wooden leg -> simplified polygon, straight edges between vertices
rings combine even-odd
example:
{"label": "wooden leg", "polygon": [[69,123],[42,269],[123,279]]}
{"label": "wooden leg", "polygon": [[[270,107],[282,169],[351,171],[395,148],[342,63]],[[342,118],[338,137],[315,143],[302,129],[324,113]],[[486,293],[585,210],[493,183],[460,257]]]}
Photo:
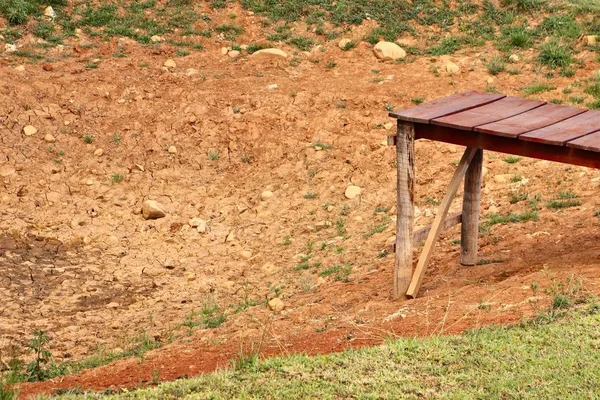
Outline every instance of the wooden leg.
{"label": "wooden leg", "polygon": [[412,275],[412,261],[414,210],[414,124],[402,121],[398,121],[397,150],[397,217],[396,250],[393,297],[397,298],[404,295],[409,285]]}
{"label": "wooden leg", "polygon": [[432,253],[433,248],[438,237],[443,228],[444,222],[450,206],[465,175],[470,163],[478,149],[471,148],[467,148],[448,187],[446,195],[441,204],[422,252],[408,289],[406,293],[408,297],[412,298],[416,297],[424,276],[427,264]]}
{"label": "wooden leg", "polygon": [[463,203],[463,216],[461,230],[461,265],[471,266],[477,264],[478,238],[478,232],[480,209],[482,168],[483,158],[483,149],[478,149],[466,172],[464,188]]}

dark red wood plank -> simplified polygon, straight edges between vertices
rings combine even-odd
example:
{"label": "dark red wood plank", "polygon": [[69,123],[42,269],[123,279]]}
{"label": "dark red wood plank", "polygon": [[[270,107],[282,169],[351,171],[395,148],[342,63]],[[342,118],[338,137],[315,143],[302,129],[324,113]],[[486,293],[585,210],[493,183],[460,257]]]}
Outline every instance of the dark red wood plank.
{"label": "dark red wood plank", "polygon": [[588,111],[557,123],[520,135],[519,139],[536,142],[563,146],[568,142],[593,132],[600,130],[600,112],[596,111]]}
{"label": "dark red wood plank", "polygon": [[475,131],[496,135],[515,138],[524,133],[553,124],[587,111],[583,109],[553,104],[545,104],[545,105],[506,119],[476,127]]}
{"label": "dark red wood plank", "polygon": [[584,150],[592,151],[596,152],[600,152],[600,132],[596,132],[582,137],[567,143],[567,146]]}
{"label": "dark red wood plank", "polygon": [[542,101],[513,97],[505,97],[492,103],[481,106],[432,120],[432,124],[466,130],[471,130],[475,127],[481,125],[505,119],[517,115],[544,105],[546,103]]}
{"label": "dark red wood plank", "polygon": [[471,91],[467,91],[462,93],[439,99],[431,102],[407,109],[391,112],[389,116],[405,121],[412,122],[429,123],[430,120],[490,103],[505,97],[504,95]]}
{"label": "dark red wood plank", "polygon": [[415,126],[415,139],[426,139],[454,144],[469,147],[533,158],[595,168],[600,168],[600,158],[596,152],[589,151],[571,147],[551,145],[520,140],[515,138],[510,138],[487,134],[474,131],[461,131],[451,128],[427,124],[416,123]]}

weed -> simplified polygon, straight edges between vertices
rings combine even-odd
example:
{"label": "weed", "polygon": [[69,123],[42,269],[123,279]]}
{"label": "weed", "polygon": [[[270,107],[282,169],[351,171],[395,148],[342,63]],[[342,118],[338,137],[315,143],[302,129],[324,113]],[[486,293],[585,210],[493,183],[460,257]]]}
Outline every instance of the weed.
{"label": "weed", "polygon": [[215,161],[219,160],[220,156],[219,152],[217,151],[212,150],[208,152],[207,157],[208,160]]}
{"label": "weed", "polygon": [[561,45],[556,41],[554,40],[549,42],[542,45],[540,53],[538,59],[541,64],[553,69],[555,69],[559,67],[566,68],[571,64],[573,60],[571,48],[565,45]]}
{"label": "weed", "polygon": [[496,213],[490,215],[486,225],[490,226],[498,224],[513,223],[531,221],[538,221],[538,216],[537,211],[533,210],[519,214],[511,214],[502,216]]}
{"label": "weed", "polygon": [[340,217],[337,221],[336,223],[336,227],[338,236],[344,236],[344,235],[346,232],[345,223],[344,219]]}
{"label": "weed", "polygon": [[431,55],[438,56],[442,55],[451,54],[460,49],[462,43],[459,38],[454,37],[450,37],[442,40],[438,45],[431,48],[427,51]]}
{"label": "weed", "polygon": [[539,290],[540,286],[538,282],[532,282],[532,284],[530,286],[533,292],[533,293],[537,293]]}
{"label": "weed", "polygon": [[248,46],[246,50],[249,54],[252,54],[256,52],[265,48],[265,46],[261,44],[258,44],[254,43],[249,45]]}
{"label": "weed", "polygon": [[387,104],[386,103],[384,107],[385,109],[385,110],[389,112],[393,112],[394,108],[392,105]]}
{"label": "weed", "polygon": [[501,50],[508,50],[511,48],[529,48],[534,40],[534,33],[525,25],[513,25],[502,29],[502,36],[503,42],[499,46]]}
{"label": "weed", "polygon": [[333,148],[333,145],[325,143],[320,141],[315,141],[317,142],[312,143],[312,145],[315,149],[322,150],[329,150]]}
{"label": "weed", "polygon": [[356,47],[356,42],[352,41],[350,41],[346,43],[342,48],[343,51],[347,51],[351,50],[351,49]]}
{"label": "weed", "polygon": [[252,156],[244,155],[243,155],[241,159],[242,162],[248,164],[250,164],[252,162],[253,158]]}
{"label": "weed", "polygon": [[582,96],[573,96],[569,98],[569,101],[574,104],[581,104],[584,102],[585,98]]}
{"label": "weed", "polygon": [[461,244],[461,239],[455,239],[450,242],[453,245],[457,245]]}
{"label": "weed", "polygon": [[49,350],[46,349],[46,346],[51,339],[46,335],[44,331],[38,330],[34,330],[34,337],[27,341],[27,346],[34,355],[34,359],[26,367],[27,380],[31,382],[36,381],[41,381],[49,377],[47,367],[49,363],[53,363],[52,356]]}
{"label": "weed", "polygon": [[424,203],[429,204],[435,206],[436,206],[440,205],[440,201],[436,199],[427,197],[423,199]]}
{"label": "weed", "polygon": [[382,258],[386,257],[389,253],[388,250],[384,249],[385,250],[381,250],[377,255],[377,258]]}
{"label": "weed", "polygon": [[323,277],[332,276],[335,281],[340,281],[347,282],[349,281],[349,277],[352,271],[351,265],[345,264],[344,266],[336,265],[332,267],[323,270],[319,272],[319,276]]}
{"label": "weed", "polygon": [[314,45],[314,41],[311,38],[300,36],[292,38],[287,42],[303,51],[310,51]]}
{"label": "weed", "polygon": [[117,145],[121,143],[122,137],[120,133],[115,133],[117,134],[113,134],[111,138],[111,142],[114,144],[118,144]]}
{"label": "weed", "polygon": [[286,246],[291,244],[292,242],[291,234],[290,236],[289,234],[285,236],[283,241],[282,242],[283,245],[287,245]]}
{"label": "weed", "polygon": [[330,60],[332,61],[328,61],[327,65],[326,63],[326,68],[329,69],[333,69],[337,65],[334,61]]}
{"label": "weed", "polygon": [[569,297],[563,294],[558,294],[554,296],[552,303],[552,308],[553,310],[570,308],[569,307],[571,306],[571,301]]}
{"label": "weed", "polygon": [[547,208],[556,210],[573,207],[579,206],[583,203],[580,200],[572,198],[562,199],[558,198],[560,199],[553,199],[547,202]]}
{"label": "weed", "polygon": [[510,200],[510,204],[514,204],[527,200],[527,199],[529,195],[528,193],[513,193]]}
{"label": "weed", "polygon": [[84,143],[89,144],[93,142],[94,140],[94,136],[90,134],[85,134],[83,137],[83,139]]}
{"label": "weed", "polygon": [[235,25],[229,24],[223,24],[225,25],[220,25],[215,28],[216,31],[225,35],[225,39],[233,41],[236,40],[238,36],[242,33],[243,33],[243,29]]}
{"label": "weed", "polygon": [[486,66],[489,73],[493,75],[496,75],[506,70],[506,64],[501,56],[494,56]]}
{"label": "weed", "polygon": [[511,154],[511,156],[504,158],[503,161],[509,164],[514,164],[520,161],[523,158],[516,156],[512,156]]}
{"label": "weed", "polygon": [[505,261],[502,259],[481,259],[477,261],[477,265],[486,265],[499,263],[503,263]]}
{"label": "weed", "polygon": [[308,199],[316,199],[318,196],[318,194],[313,192],[308,192],[303,195],[303,198]]}
{"label": "weed", "polygon": [[502,0],[501,2],[502,6],[513,9],[520,12],[527,11],[531,12],[532,11],[540,10],[545,4],[545,0]]}
{"label": "weed", "polygon": [[124,177],[120,174],[116,173],[111,175],[111,181],[114,185],[114,183],[118,183],[122,182],[123,178]]}
{"label": "weed", "polygon": [[425,100],[423,97],[418,97],[416,98],[411,98],[410,101],[416,105],[422,104]]}
{"label": "weed", "polygon": [[556,87],[544,83],[542,84],[533,84],[524,88],[523,87],[523,91],[526,95],[530,95],[537,94],[549,91],[556,89]]}
{"label": "weed", "polygon": [[385,216],[382,221],[382,222],[378,224],[373,226],[369,231],[363,234],[364,237],[367,238],[372,236],[376,234],[377,233],[381,233],[385,231],[389,225],[391,221],[390,217]]}
{"label": "weed", "polygon": [[516,176],[511,177],[510,182],[513,183],[517,183],[522,181],[524,179],[520,176],[518,175],[514,175]]}
{"label": "weed", "polygon": [[539,32],[544,36],[557,37],[563,37],[571,39],[576,39],[581,35],[581,31],[580,27],[572,15],[564,14],[562,15],[553,15],[547,16],[544,20],[538,27]]}

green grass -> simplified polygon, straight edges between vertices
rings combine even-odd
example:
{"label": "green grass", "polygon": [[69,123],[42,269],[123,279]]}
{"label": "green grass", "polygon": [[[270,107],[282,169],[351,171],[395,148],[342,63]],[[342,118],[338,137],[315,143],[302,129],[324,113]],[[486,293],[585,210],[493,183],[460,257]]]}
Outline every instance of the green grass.
{"label": "green grass", "polygon": [[509,164],[514,164],[519,162],[522,158],[520,157],[511,155],[503,159],[503,161]]}
{"label": "green grass", "polygon": [[527,95],[532,95],[541,93],[549,91],[556,89],[556,87],[550,85],[545,83],[539,84],[536,83],[531,85],[524,88],[523,87],[523,92]]}
{"label": "green grass", "polygon": [[579,206],[583,203],[578,199],[578,195],[572,192],[568,191],[569,192],[559,192],[556,199],[549,200],[547,204],[547,208],[556,210],[573,207]]}
{"label": "green grass", "polygon": [[600,389],[600,352],[596,351],[598,345],[599,307],[593,304],[585,306],[579,313],[562,311],[572,302],[567,298],[555,296],[551,310],[533,321],[512,327],[495,327],[473,330],[461,335],[439,336],[390,340],[379,346],[317,356],[298,355],[261,359],[255,348],[236,357],[231,362],[233,367],[193,378],[162,383],[154,387],[107,396],[96,393],[63,395],[58,399],[177,399],[241,398],[248,399],[300,398],[329,399],[347,398],[370,399],[419,399],[423,398],[468,399],[482,398],[497,399],[572,399],[595,398]]}
{"label": "green grass", "polygon": [[307,37],[299,36],[291,39],[290,39],[288,43],[294,46],[303,51],[310,51],[314,45],[314,41]]}
{"label": "green grass", "polygon": [[501,72],[505,71],[506,67],[506,64],[504,60],[501,56],[494,56],[486,66],[488,71],[491,75],[496,75],[500,73]]}
{"label": "green grass", "polygon": [[560,68],[567,68],[572,63],[573,59],[571,47],[558,43],[555,39],[542,45],[538,60],[541,64],[553,69]]}
{"label": "green grass", "polygon": [[495,213],[490,215],[488,220],[486,223],[487,227],[498,224],[513,223],[531,221],[538,221],[538,214],[536,210],[532,210],[523,213],[517,214],[502,215]]}

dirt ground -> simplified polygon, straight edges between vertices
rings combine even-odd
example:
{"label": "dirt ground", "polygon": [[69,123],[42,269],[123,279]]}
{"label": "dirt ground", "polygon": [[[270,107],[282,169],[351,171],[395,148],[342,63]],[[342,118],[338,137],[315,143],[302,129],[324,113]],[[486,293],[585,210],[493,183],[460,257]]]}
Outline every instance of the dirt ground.
{"label": "dirt ground", "polygon": [[[184,57],[175,57],[173,48],[163,43],[154,50],[121,38],[127,58],[111,57],[119,48],[117,41],[99,42],[96,48],[80,48],[75,40],[73,56],[51,64],[26,64],[23,72],[5,60],[0,65],[0,344],[5,360],[11,348],[21,349],[35,328],[51,335],[50,350],[58,360],[82,360],[104,350],[126,349],[141,331],[165,345],[139,359],[130,359],[47,382],[21,385],[22,396],[64,388],[116,388],[149,384],[157,370],[162,381],[225,367],[237,354],[260,346],[261,355],[331,352],[354,346],[378,344],[387,337],[453,333],[485,325],[513,323],[546,310],[556,291],[576,289],[599,293],[600,239],[599,219],[594,216],[600,192],[600,171],[530,159],[507,164],[502,154],[486,153],[482,206],[483,220],[492,213],[509,214],[529,210],[527,200],[510,204],[515,193],[541,196],[538,221],[493,225],[480,238],[480,257],[490,263],[469,268],[459,265],[458,226],[443,233],[417,300],[391,300],[393,255],[385,243],[395,232],[395,149],[384,144],[393,126],[387,108],[408,108],[415,97],[430,100],[469,89],[485,90],[490,84],[504,94],[517,95],[537,78],[527,57],[519,65],[525,73],[490,77],[481,60],[492,48],[462,51],[451,57],[418,57],[403,63],[378,62],[367,42],[345,53],[333,41],[320,50],[295,55],[296,60],[259,57],[232,58],[221,54],[219,42]],[[462,148],[420,140],[416,145],[417,226],[431,224]],[[180,325],[210,299],[225,311],[228,319],[216,329],[189,329]],[[555,78],[556,90],[538,95],[545,100],[564,97],[561,90],[594,74],[594,54],[574,78]],[[575,192],[583,204],[556,212],[545,205],[560,192]],[[146,198],[162,203],[168,216],[157,220],[144,220],[139,209]],[[336,265],[352,267],[347,282],[319,273]],[[449,59],[461,67],[457,74],[432,74],[431,64],[441,68]],[[264,300],[278,296],[286,306],[282,312],[271,312]],[[200,233],[188,224],[193,217],[207,220],[208,232]],[[349,201],[343,194],[350,184],[362,187],[361,195]],[[38,132],[28,137],[21,131],[25,125],[34,125]],[[84,66],[94,58],[102,59],[95,70]],[[264,202],[260,195],[268,189],[274,195]],[[162,67],[169,57],[177,63],[173,68]],[[296,267],[310,256],[308,270]],[[460,210],[460,193],[451,210]],[[93,143],[84,143],[84,135],[93,135]]]}

